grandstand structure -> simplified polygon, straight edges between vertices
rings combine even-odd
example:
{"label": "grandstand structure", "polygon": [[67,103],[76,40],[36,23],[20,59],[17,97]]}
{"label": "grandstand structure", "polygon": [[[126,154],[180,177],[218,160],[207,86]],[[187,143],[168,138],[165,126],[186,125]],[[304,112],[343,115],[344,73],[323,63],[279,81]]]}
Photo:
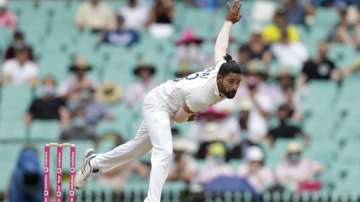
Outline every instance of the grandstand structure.
{"label": "grandstand structure", "polygon": [[[171,66],[171,59],[175,52],[175,39],[181,35],[181,31],[190,26],[197,35],[204,37],[206,41],[202,48],[207,54],[212,52],[215,35],[222,25],[225,13],[221,11],[211,12],[190,7],[181,1],[176,1],[175,34],[168,40],[157,39],[150,36],[145,29],[141,33],[141,42],[129,48],[98,43],[97,35],[87,31],[79,32],[74,25],[74,15],[81,1],[23,0],[14,0],[9,2],[9,8],[17,13],[19,30],[23,31],[29,44],[33,46],[39,67],[39,78],[49,73],[53,74],[59,82],[66,77],[72,56],[78,54],[85,56],[94,67],[91,74],[100,81],[113,81],[125,86],[135,80],[132,70],[140,57],[144,56],[157,67],[156,80],[160,82],[174,78],[175,67]],[[315,196],[327,198],[333,196],[343,202],[347,198],[359,201],[360,191],[358,184],[360,177],[360,90],[360,75],[354,74],[337,83],[333,81],[310,81],[307,96],[302,98],[305,112],[303,128],[311,137],[311,145],[305,149],[305,155],[323,163],[326,169],[320,177],[325,184],[322,190]],[[17,156],[24,144],[29,143],[36,145],[41,150],[43,143],[57,140],[60,132],[57,122],[35,121],[30,129],[25,128],[23,118],[32,98],[38,92],[26,86],[4,85],[1,87],[0,108],[0,192],[4,193],[10,180]],[[335,8],[317,8],[315,23],[309,28],[299,27],[302,41],[313,56],[319,42],[325,39],[330,30],[338,21],[338,13]],[[129,109],[121,102],[108,108],[118,119],[112,123],[101,123],[97,129],[99,134],[109,129],[117,130],[130,139],[141,119],[141,111],[137,109]],[[234,27],[232,35],[236,40],[229,49],[235,53],[239,44],[247,42],[251,31],[251,11],[253,1],[246,1],[242,9],[244,13],[242,22]],[[337,62],[337,68],[350,65],[360,58],[360,51],[342,44],[333,43],[328,56]],[[135,177],[125,186],[123,201],[140,201],[145,195],[148,184]],[[286,149],[287,140],[278,140],[272,149],[264,145],[266,153],[266,164],[272,168],[282,159]],[[188,186],[183,182],[168,182],[165,186],[164,201],[181,201],[180,196]],[[89,190],[85,194],[97,201],[109,201],[113,194],[111,187],[99,187],[95,182],[90,185]],[[0,56],[12,39],[12,30],[0,28]],[[79,166],[82,154],[88,147],[94,147],[91,141],[75,141],[78,150],[77,158]],[[127,1],[107,1],[116,9],[124,5]],[[278,65],[274,62],[270,68],[270,74],[277,72]],[[107,145],[100,145],[100,152],[109,149]],[[190,124],[179,126],[185,132]],[[231,165],[236,166],[241,162],[233,161]],[[310,201],[312,197],[308,196],[302,201]],[[0,201],[4,200],[4,195],[0,194]],[[242,200],[246,201],[246,197],[242,195]],[[274,196],[268,197],[269,201]]]}

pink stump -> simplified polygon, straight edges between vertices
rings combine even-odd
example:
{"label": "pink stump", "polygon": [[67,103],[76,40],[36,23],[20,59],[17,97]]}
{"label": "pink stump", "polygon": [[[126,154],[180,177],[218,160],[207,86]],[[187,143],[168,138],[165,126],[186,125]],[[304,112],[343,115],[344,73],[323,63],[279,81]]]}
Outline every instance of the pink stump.
{"label": "pink stump", "polygon": [[44,194],[43,192],[44,198],[44,202],[50,202],[50,165],[49,167],[50,163],[50,145],[46,144],[44,148]]}
{"label": "pink stump", "polygon": [[62,148],[63,150],[62,145],[59,145],[57,148],[57,164],[56,185],[56,202],[62,202]]}
{"label": "pink stump", "polygon": [[74,183],[75,179],[75,163],[76,149],[75,145],[72,144],[70,147],[70,174],[69,191],[69,202],[75,202],[75,187]]}
{"label": "pink stump", "polygon": [[62,163],[63,147],[70,147],[70,171],[69,194],[69,201],[71,202],[75,202],[75,164],[76,148],[75,144],[63,143],[65,144],[51,143],[50,143],[45,145],[44,150],[44,194],[43,192],[44,198],[44,202],[50,202],[50,191],[51,187],[50,182],[50,159],[51,147],[55,147],[57,148],[56,155],[57,153],[56,166],[56,202],[62,202]]}

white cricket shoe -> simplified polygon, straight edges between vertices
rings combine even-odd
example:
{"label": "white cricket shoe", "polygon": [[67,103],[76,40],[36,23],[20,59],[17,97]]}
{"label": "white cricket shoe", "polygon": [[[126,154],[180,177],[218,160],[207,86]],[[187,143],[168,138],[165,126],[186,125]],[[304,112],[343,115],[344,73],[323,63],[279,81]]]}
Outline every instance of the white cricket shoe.
{"label": "white cricket shoe", "polygon": [[85,152],[84,157],[80,170],[79,169],[76,173],[75,180],[75,185],[76,189],[83,190],[87,184],[89,178],[94,171],[90,164],[90,160],[96,156],[96,154],[94,150],[93,149],[89,149]]}

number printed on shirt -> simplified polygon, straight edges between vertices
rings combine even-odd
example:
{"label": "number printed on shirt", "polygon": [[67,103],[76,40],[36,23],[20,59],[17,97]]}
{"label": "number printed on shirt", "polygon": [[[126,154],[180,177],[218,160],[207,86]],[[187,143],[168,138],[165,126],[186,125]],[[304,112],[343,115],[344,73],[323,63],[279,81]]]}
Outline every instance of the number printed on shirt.
{"label": "number printed on shirt", "polygon": [[209,68],[208,68],[200,72],[191,74],[183,78],[179,78],[172,80],[176,82],[181,80],[185,78],[187,80],[192,80],[198,78],[207,79],[210,74],[210,72],[214,70],[216,68],[213,67]]}

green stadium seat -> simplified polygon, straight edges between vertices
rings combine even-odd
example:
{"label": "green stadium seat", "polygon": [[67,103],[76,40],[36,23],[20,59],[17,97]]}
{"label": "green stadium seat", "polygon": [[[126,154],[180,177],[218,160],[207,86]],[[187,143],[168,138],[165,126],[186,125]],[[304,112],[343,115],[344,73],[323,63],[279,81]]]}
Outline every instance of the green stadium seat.
{"label": "green stadium seat", "polygon": [[[103,80],[108,81],[113,81],[118,83],[121,85],[125,86],[129,84],[133,81],[132,71],[136,64],[135,60],[129,58],[129,60],[125,60],[125,58],[119,58],[115,60],[103,67]],[[128,57],[124,55],[120,57]]]}
{"label": "green stadium seat", "polygon": [[125,120],[122,120],[120,116],[117,120],[110,122],[106,122],[104,121],[100,123],[97,127],[97,133],[99,136],[107,132],[115,132],[119,133],[123,135],[125,139],[129,139],[130,137],[136,135],[134,134],[128,134],[127,123],[129,123]]}
{"label": "green stadium seat", "polygon": [[64,33],[60,33],[54,34],[56,33],[51,33],[44,39],[44,43],[42,43],[37,46],[41,51],[41,53],[47,54],[52,53],[61,54],[61,52],[66,52],[61,50],[64,49],[71,45],[71,37],[70,37]]}
{"label": "green stadium seat", "polygon": [[[334,8],[317,8],[316,13],[315,19],[315,23],[313,27],[321,27],[327,29],[329,29],[333,27],[339,19],[338,11]],[[327,33],[329,32],[324,32]]]}
{"label": "green stadium seat", "polygon": [[26,40],[31,44],[37,44],[39,43],[41,38],[45,32],[47,21],[48,18],[44,17],[41,13],[42,12],[37,12],[37,8],[33,7],[35,6],[30,5],[28,9],[22,9],[21,13],[22,13],[18,20],[18,29],[26,33]]}
{"label": "green stadium seat", "polygon": [[305,147],[304,150],[304,156],[311,159],[316,160],[324,164],[326,170],[327,169],[328,169],[334,161],[338,155],[338,151],[339,149],[337,143],[331,140],[327,139],[322,139],[323,144],[318,144],[317,145],[318,141],[314,140],[311,142],[309,147]]}
{"label": "green stadium seat", "polygon": [[26,112],[32,96],[31,89],[27,86],[17,85],[7,84],[9,85],[2,86],[1,101],[1,119],[2,121],[7,123],[8,124],[12,122],[15,122],[19,120],[23,121],[24,113]]}
{"label": "green stadium seat", "polygon": [[[324,32],[329,33],[330,30],[326,28],[318,26],[313,26],[309,32],[306,39],[302,39],[304,40],[308,43],[312,43],[316,46],[319,42],[326,40],[328,36],[325,34],[324,33]],[[313,53],[313,52],[314,51],[310,52]]]}
{"label": "green stadium seat", "polygon": [[28,133],[25,128],[25,125],[23,121],[22,116],[19,120],[19,118],[15,119],[10,122],[9,120],[5,121],[4,120],[0,122],[0,140],[4,140],[15,139],[24,141]]}
{"label": "green stadium seat", "polygon": [[[0,28],[0,53],[5,51],[7,47],[11,42],[12,41],[12,37],[13,33],[12,30],[5,28]],[[2,61],[2,57],[0,60],[1,61]]]}
{"label": "green stadium seat", "polygon": [[190,124],[192,123],[186,123],[176,124],[176,122],[173,126],[179,129],[180,133],[183,137],[186,137],[188,133],[188,132],[192,125]]}
{"label": "green stadium seat", "polygon": [[355,75],[344,79],[340,93],[339,92],[337,103],[335,109],[340,112],[344,111],[345,110],[348,114],[353,115],[358,115],[360,114],[360,110],[357,103],[359,103],[360,101],[360,93],[357,91],[353,89],[356,89],[360,84],[360,78],[357,76],[359,75]]}
{"label": "green stadium seat", "polygon": [[[303,128],[305,132],[309,134],[310,136],[316,140],[319,140],[326,139],[334,135],[334,130],[336,125],[335,125],[337,121],[336,117],[331,115],[331,113],[327,113],[329,114],[319,115],[314,115],[310,117],[307,118],[304,122]],[[323,127],[323,126],[327,126],[328,127]]]}
{"label": "green stadium seat", "polygon": [[[180,194],[185,190],[187,186],[185,182],[167,182],[166,184],[165,182],[164,195],[164,201],[168,201],[169,202],[171,201],[180,202]],[[174,198],[170,198],[170,193],[173,197],[174,195]]]}
{"label": "green stadium seat", "polygon": [[299,74],[298,70],[295,69],[290,66],[284,66],[280,64],[276,61],[272,61],[269,66],[269,75],[275,77],[279,74],[279,72],[285,71],[289,74],[293,76],[297,76]]}
{"label": "green stadium seat", "polygon": [[99,136],[100,135],[106,132],[117,132],[121,134],[125,140],[127,140],[132,139],[135,135],[137,130],[138,129],[134,127],[138,127],[141,121],[138,113],[136,113],[128,109],[127,110],[127,105],[124,103],[121,103],[111,106],[108,107],[109,112],[115,116],[115,120],[110,122],[104,121],[99,124],[97,128],[97,132]]}
{"label": "green stadium seat", "polygon": [[114,148],[114,143],[112,139],[106,140],[103,139],[98,145],[96,151],[99,153],[103,153],[108,151]]}
{"label": "green stadium seat", "polygon": [[360,128],[358,122],[359,124],[359,118],[353,115],[350,115],[341,120],[341,123],[335,132],[336,136],[336,139],[340,141],[343,140],[351,141],[353,140],[357,140],[360,136]]}
{"label": "green stadium seat", "polygon": [[310,81],[308,85],[308,90],[307,95],[303,97],[304,107],[304,109],[309,111],[315,114],[325,114],[331,111],[331,107],[333,107],[335,99],[336,94],[338,90],[338,89],[335,82],[325,81]]}
{"label": "green stadium seat", "polygon": [[55,76],[58,81],[61,81],[66,77],[70,63],[72,62],[70,56],[66,54],[59,51],[53,51],[55,52],[50,52],[41,56],[39,62],[38,61],[39,67],[39,78],[41,78],[48,74]]}
{"label": "green stadium seat", "polygon": [[40,139],[48,141],[56,141],[58,140],[60,136],[60,132],[59,123],[58,121],[34,121],[31,126],[31,138],[37,140],[35,139]]}
{"label": "green stadium seat", "polygon": [[355,174],[353,175],[348,176],[346,180],[342,181],[336,188],[335,193],[344,194],[342,193],[346,193],[348,194],[346,195],[342,195],[343,198],[348,197],[347,195],[355,194],[358,194],[359,191],[357,186],[360,175],[359,174]]}
{"label": "green stadium seat", "polygon": [[192,28],[193,31],[198,35],[207,38],[211,36],[212,23],[216,20],[216,14],[206,10],[199,10],[192,8],[187,8],[186,11],[187,11],[181,19],[182,23],[181,25],[182,29],[183,30],[188,28]]}
{"label": "green stadium seat", "polygon": [[349,47],[348,45],[336,43],[332,43],[330,47],[329,54],[329,58],[330,58],[334,61],[335,61],[337,68],[345,68],[349,66],[354,64],[359,59],[360,55],[360,53],[353,47]]}
{"label": "green stadium seat", "polygon": [[351,140],[353,141],[349,141],[345,144],[345,148],[342,150],[341,151],[339,155],[339,158],[338,162],[349,166],[360,165],[360,160],[358,156],[358,155],[360,152],[359,141]]}

